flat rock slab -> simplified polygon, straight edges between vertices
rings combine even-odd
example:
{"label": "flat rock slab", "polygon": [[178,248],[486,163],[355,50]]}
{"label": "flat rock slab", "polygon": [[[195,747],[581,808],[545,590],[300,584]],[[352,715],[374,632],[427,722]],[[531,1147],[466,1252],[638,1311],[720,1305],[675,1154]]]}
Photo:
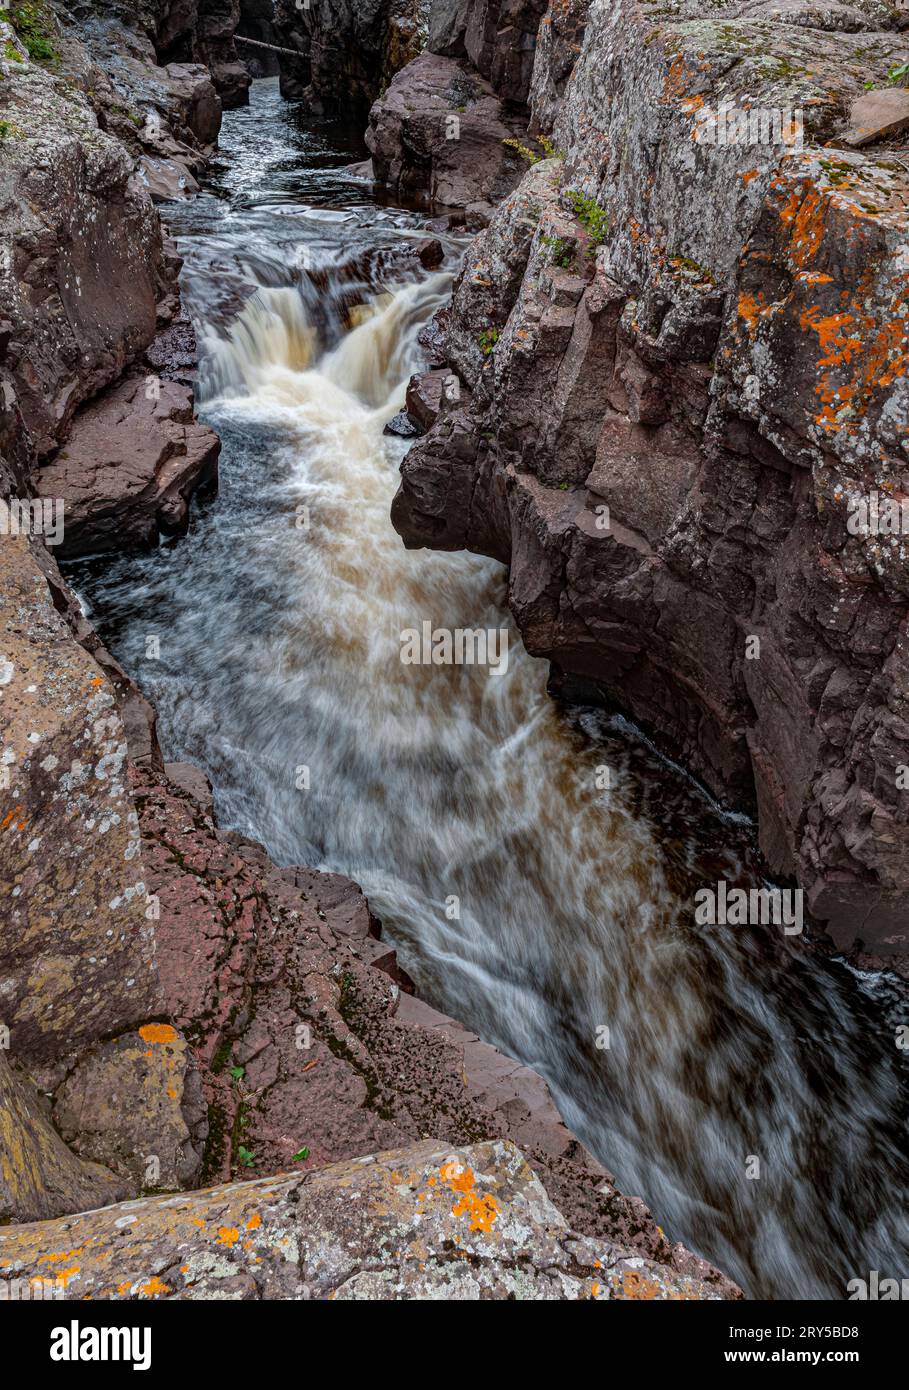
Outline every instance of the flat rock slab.
{"label": "flat rock slab", "polygon": [[301,1175],[285,1175],[161,1198],[139,1200],[58,1220],[0,1230],[0,1276],[17,1281],[63,1280],[66,1299],[282,1299],[403,1300],[718,1299],[716,1288],[627,1250],[573,1233],[518,1150],[505,1140],[452,1149],[430,1140],[401,1149],[338,1163]]}
{"label": "flat rock slab", "polygon": [[909,129],[909,89],[897,87],[869,91],[856,99],[850,109],[849,125],[843,137],[844,143],[856,148],[899,134]]}
{"label": "flat rock slab", "polygon": [[213,431],[193,419],[193,393],[187,385],[154,377],[134,377],[123,382],[82,410],[75,420],[69,440],[52,461],[38,472],[37,485],[42,497],[62,500],[64,509],[64,537],[58,553],[68,557],[97,552],[141,548],[155,543],[161,533],[182,533],[187,525],[189,499],[196,490],[210,490],[216,483],[220,442]]}

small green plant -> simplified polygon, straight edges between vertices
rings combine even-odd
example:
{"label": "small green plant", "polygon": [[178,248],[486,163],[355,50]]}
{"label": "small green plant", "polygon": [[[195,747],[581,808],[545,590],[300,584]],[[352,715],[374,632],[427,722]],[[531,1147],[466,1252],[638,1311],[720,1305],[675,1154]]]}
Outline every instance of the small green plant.
{"label": "small green plant", "polygon": [[231,1077],[236,1081],[242,1080],[245,1075],[245,1067],[239,1065],[229,1068]]}
{"label": "small green plant", "polygon": [[500,330],[495,327],[485,330],[479,335],[478,344],[484,357],[490,356],[494,349],[500,337]]}
{"label": "small green plant", "polygon": [[24,133],[21,128],[14,123],[0,118],[0,142],[10,138],[21,137]]}
{"label": "small green plant", "polygon": [[542,245],[546,246],[549,251],[549,263],[570,271],[573,267],[575,262],[576,244],[569,239],[548,236],[542,233],[540,239]]}
{"label": "small green plant", "polygon": [[552,140],[547,136],[542,134],[536,138],[537,142],[541,147],[544,153],[545,158],[553,158],[564,159],[564,153],[553,144]]}
{"label": "small green plant", "polygon": [[909,86],[909,61],[893,67],[888,73],[887,79],[888,85],[898,85]]}
{"label": "small green plant", "polygon": [[607,212],[593,199],[579,192],[572,191],[566,194],[566,200],[572,212],[585,229],[589,237],[588,256],[594,256],[598,247],[604,243],[609,231],[609,221]]}
{"label": "small green plant", "polygon": [[59,60],[60,55],[52,40],[52,30],[41,5],[35,0],[22,0],[9,10],[9,19],[32,60],[47,65],[55,65]]}
{"label": "small green plant", "polygon": [[238,1148],[238,1160],[241,1165],[247,1168],[254,1168],[256,1161],[254,1154],[248,1150],[245,1146],[241,1145]]}
{"label": "small green plant", "polygon": [[310,1149],[307,1147],[303,1147],[292,1156],[291,1162],[299,1162],[308,1159],[310,1155]]}
{"label": "small green plant", "polygon": [[535,144],[540,148],[534,149],[515,138],[504,139],[503,144],[514,151],[522,158],[530,164],[536,164],[546,159],[557,158],[564,158],[563,153],[556,148],[548,136],[542,135],[534,138]]}

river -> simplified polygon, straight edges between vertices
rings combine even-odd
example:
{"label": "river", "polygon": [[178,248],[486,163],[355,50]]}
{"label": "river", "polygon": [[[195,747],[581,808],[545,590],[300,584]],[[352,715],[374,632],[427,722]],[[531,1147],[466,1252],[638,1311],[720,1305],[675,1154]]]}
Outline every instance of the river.
{"label": "river", "polygon": [[[226,114],[218,163],[199,198],[166,210],[185,261],[182,285],[201,345],[200,413],[223,437],[219,499],[194,513],[190,534],[145,556],[79,563],[68,571],[104,640],[155,703],[166,757],[199,762],[212,778],[219,821],[264,843],[277,863],[303,863],[345,873],[360,882],[423,997],[545,1076],[563,1116],[632,1195],[642,1195],[666,1231],[717,1263],[757,1298],[843,1298],[849,1277],[907,1275],[906,1079],[894,1038],[899,996],[886,975],[861,974],[775,928],[696,927],[692,894],[722,877],[746,886],[759,882],[751,825],[723,811],[620,718],[556,705],[546,694],[547,666],[527,655],[505,609],[506,574],[499,564],[471,555],[405,551],[388,518],[405,444],[382,433],[422,357],[416,334],[447,296],[464,242],[446,235],[444,266],[429,273],[401,249],[425,231],[421,215],[376,201],[342,166],[364,154],[355,134],[304,121],[271,80],[254,84],[251,108]],[[507,672],[477,666],[402,665],[400,632],[428,620],[436,627],[509,629]]]}

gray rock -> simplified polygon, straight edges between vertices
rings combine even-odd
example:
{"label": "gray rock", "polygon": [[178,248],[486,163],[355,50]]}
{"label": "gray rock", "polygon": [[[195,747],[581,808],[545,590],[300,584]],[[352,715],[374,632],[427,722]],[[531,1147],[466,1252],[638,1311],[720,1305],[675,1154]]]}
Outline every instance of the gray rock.
{"label": "gray rock", "polygon": [[285,1175],[169,1197],[146,1199],[33,1226],[0,1228],[0,1277],[47,1277],[47,1258],[61,1249],[80,1249],[80,1258],[63,1271],[67,1299],[273,1299],[407,1300],[718,1299],[723,1294],[702,1281],[622,1248],[573,1233],[515,1146],[499,1140],[462,1148],[426,1141],[409,1147],[336,1164],[299,1176]]}

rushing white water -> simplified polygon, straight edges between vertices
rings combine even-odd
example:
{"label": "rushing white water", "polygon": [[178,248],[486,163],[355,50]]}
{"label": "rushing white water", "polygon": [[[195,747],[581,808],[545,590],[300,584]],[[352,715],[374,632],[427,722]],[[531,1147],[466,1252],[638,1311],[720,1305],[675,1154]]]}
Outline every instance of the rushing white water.
{"label": "rushing white water", "polygon": [[[565,1118],[618,1176],[624,1191],[643,1195],[669,1233],[702,1251],[760,1297],[844,1297],[846,1280],[874,1268],[894,1278],[906,1273],[905,1095],[886,1017],[887,982],[854,975],[769,929],[695,928],[690,904],[695,886],[753,875],[743,833],[620,727],[591,711],[564,712],[546,697],[546,666],[527,656],[506,611],[503,568],[473,555],[405,551],[388,520],[404,446],[382,434],[421,358],[417,332],[448,295],[458,245],[439,274],[403,269],[386,250],[416,232],[416,218],[372,207],[344,177],[316,176],[307,133],[283,126],[284,156],[274,131],[279,112],[271,84],[261,84],[252,111],[228,116],[222,197],[202,199],[183,223],[186,285],[202,341],[207,416],[223,435],[222,493],[185,540],[146,557],[81,568],[76,577],[110,646],[156,702],[167,755],[200,761],[214,780],[219,820],[263,840],[275,859],[345,871],[362,884],[423,995],[546,1075]],[[427,620],[436,628],[509,628],[508,669],[402,664],[401,632]],[[259,186],[250,175],[258,121],[270,134],[258,151]],[[144,658],[150,635],[160,638],[160,660]],[[612,790],[600,790],[597,772],[610,767]],[[760,1158],[760,1178],[746,1176],[749,1156]],[[294,256],[305,239],[307,271]]]}

